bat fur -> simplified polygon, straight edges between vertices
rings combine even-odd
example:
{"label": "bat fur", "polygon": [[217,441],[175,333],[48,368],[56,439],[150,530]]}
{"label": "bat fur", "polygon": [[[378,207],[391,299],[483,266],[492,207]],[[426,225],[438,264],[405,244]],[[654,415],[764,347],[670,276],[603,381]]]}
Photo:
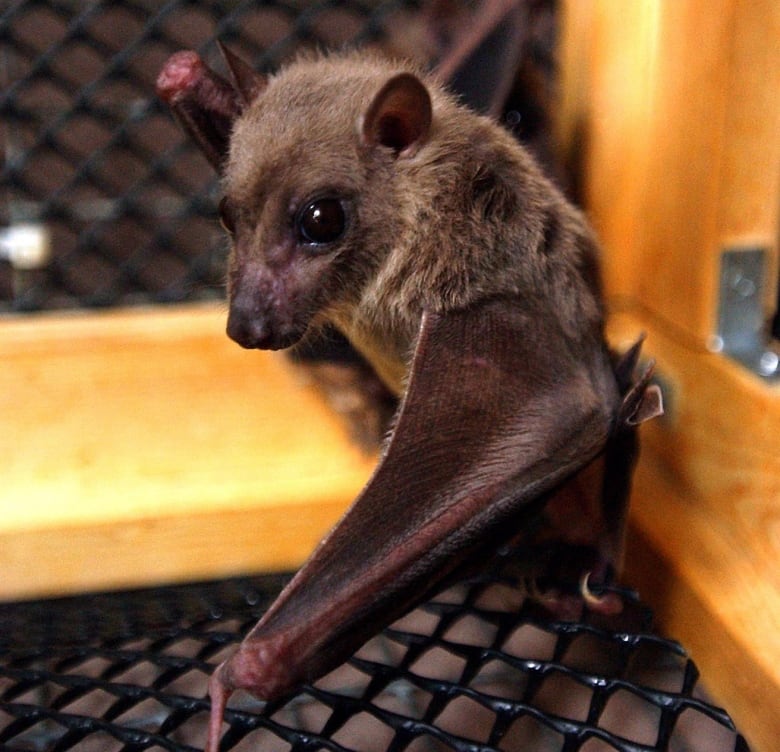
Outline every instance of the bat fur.
{"label": "bat fur", "polygon": [[[463,108],[434,82],[425,80],[435,117],[428,132],[396,154],[392,147],[371,143],[358,128],[383,85],[405,71],[383,59],[357,54],[301,59],[270,80],[262,95],[246,108],[233,126],[229,155],[224,166],[224,211],[235,231],[228,276],[232,335],[243,345],[277,348],[295,344],[318,322],[331,321],[355,344],[395,393],[400,395],[424,310],[447,312],[499,296],[521,300],[531,291],[549,299],[568,332],[589,348],[602,340],[603,322],[595,240],[581,214],[567,202],[515,140],[493,121]],[[291,217],[305,201],[327,193],[345,202],[349,225],[343,238],[324,254],[301,254],[290,230]],[[426,79],[420,71],[414,71],[418,81]]]}

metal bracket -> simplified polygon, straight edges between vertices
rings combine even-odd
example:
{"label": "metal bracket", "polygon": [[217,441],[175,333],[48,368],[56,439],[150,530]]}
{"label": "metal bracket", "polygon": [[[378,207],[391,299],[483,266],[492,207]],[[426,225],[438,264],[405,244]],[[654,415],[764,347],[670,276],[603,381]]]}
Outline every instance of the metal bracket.
{"label": "metal bracket", "polygon": [[763,378],[772,379],[780,378],[780,354],[772,345],[766,333],[763,299],[764,284],[766,275],[766,252],[763,248],[730,249],[721,254],[718,323],[718,334],[714,337],[711,349],[723,352]]}

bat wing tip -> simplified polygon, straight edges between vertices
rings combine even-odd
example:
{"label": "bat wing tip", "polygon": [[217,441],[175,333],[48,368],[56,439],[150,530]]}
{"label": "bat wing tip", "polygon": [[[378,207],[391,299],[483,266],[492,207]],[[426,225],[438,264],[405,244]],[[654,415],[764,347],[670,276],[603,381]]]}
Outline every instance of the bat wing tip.
{"label": "bat wing tip", "polygon": [[201,79],[205,69],[205,65],[197,52],[190,50],[182,50],[171,55],[165,63],[156,80],[156,92],[164,101],[169,102],[175,101],[182,92],[191,89]]}

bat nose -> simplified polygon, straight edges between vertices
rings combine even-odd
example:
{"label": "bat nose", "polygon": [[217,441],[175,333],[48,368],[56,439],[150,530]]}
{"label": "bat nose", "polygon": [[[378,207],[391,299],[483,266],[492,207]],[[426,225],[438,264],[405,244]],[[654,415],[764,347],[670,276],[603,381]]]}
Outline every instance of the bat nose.
{"label": "bat nose", "polygon": [[243,347],[249,349],[274,349],[274,337],[266,317],[255,315],[251,316],[231,308],[228,318],[227,327],[227,333],[230,338]]}
{"label": "bat nose", "polygon": [[249,313],[244,311],[239,307],[232,306],[228,317],[227,328],[227,335],[244,348],[274,350],[285,349],[297,343],[303,336],[305,329],[296,326],[292,323],[279,322],[274,317],[253,311]]}

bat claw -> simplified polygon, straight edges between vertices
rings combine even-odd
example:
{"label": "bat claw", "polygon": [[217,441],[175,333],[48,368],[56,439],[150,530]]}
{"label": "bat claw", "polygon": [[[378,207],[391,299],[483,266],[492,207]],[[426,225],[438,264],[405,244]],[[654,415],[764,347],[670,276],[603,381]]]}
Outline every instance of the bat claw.
{"label": "bat claw", "polygon": [[622,599],[614,593],[606,593],[599,595],[593,592],[590,587],[589,580],[592,572],[585,572],[580,579],[579,588],[580,594],[587,608],[592,611],[605,615],[612,615],[620,613],[623,608]]}

